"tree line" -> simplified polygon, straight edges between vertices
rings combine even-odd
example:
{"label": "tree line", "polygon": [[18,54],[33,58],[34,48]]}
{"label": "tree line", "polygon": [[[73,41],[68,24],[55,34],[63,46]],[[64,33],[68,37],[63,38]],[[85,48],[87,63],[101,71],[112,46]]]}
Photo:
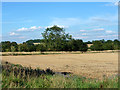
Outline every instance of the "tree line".
{"label": "tree line", "polygon": [[120,41],[116,39],[114,41],[110,40],[105,41],[104,39],[102,40],[100,40],[92,41],[93,46],[92,44],[90,48],[90,49],[94,51],[98,51],[107,50],[120,50]]}
{"label": "tree line", "polygon": [[[81,40],[80,39],[76,39],[72,38],[72,36],[68,34],[65,33],[65,29],[63,28],[57,27],[59,26],[54,25],[53,27],[48,28],[42,33],[43,39],[29,40],[25,42],[21,43],[23,44],[17,44],[16,42],[4,41],[6,42],[1,42],[2,48],[2,52],[18,52],[16,51],[20,52],[24,51],[25,52],[40,51],[42,52],[45,51],[84,51],[82,52],[87,51],[88,48],[86,43],[85,43]],[[38,44],[33,44],[35,43],[40,43]]]}
{"label": "tree line", "polygon": [[[18,44],[15,42],[5,41],[0,43],[2,46],[2,52],[24,52],[41,51],[41,52],[48,51],[80,51],[85,52],[89,49],[94,50],[116,50],[120,49],[120,41],[116,39],[117,40],[111,41],[113,40],[106,40],[108,41],[102,40],[98,40],[90,42],[91,41],[85,42],[84,42],[80,39],[75,39],[71,37],[73,36],[65,33],[65,29],[59,27],[55,25],[52,27],[44,29],[46,30],[42,33],[43,39],[41,39],[29,40],[20,44]],[[92,46],[88,48],[87,44],[93,44]],[[34,43],[38,43],[39,44],[34,44]]]}

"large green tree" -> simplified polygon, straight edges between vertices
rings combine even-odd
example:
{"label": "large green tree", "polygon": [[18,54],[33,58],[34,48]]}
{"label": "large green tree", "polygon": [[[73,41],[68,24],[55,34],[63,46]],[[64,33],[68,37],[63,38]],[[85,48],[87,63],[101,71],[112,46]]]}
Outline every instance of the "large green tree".
{"label": "large green tree", "polygon": [[42,35],[44,39],[45,44],[48,49],[49,50],[53,50],[57,51],[62,50],[66,47],[65,46],[66,41],[72,39],[72,36],[68,34],[66,34],[64,28],[61,28],[56,25],[52,26],[54,27],[47,28],[44,32],[43,34],[42,32]]}

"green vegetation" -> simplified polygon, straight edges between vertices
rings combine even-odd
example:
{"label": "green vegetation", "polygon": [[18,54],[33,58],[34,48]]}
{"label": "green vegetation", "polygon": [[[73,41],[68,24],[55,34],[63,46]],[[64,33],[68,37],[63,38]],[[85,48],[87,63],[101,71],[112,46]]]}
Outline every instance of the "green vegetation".
{"label": "green vegetation", "polygon": [[23,67],[21,65],[17,65],[11,64],[7,62],[5,63],[7,64],[3,64],[2,69],[2,88],[117,88],[118,86],[118,81],[117,77],[109,78],[103,79],[105,80],[92,79],[80,76],[73,75],[69,73],[64,73],[66,72],[57,74],[56,73],[49,69],[46,70],[34,69]]}
{"label": "green vegetation", "polygon": [[92,41],[92,45],[93,44],[90,48],[91,50],[96,51],[109,50],[120,50],[120,40],[119,42],[116,38],[114,41],[110,40],[104,41],[106,40],[100,40]]}
{"label": "green vegetation", "polygon": [[[2,56],[9,56],[13,55],[13,56],[26,55],[47,55],[60,54],[65,54],[63,53],[47,53],[43,52],[45,53],[12,53],[2,54]],[[77,52],[76,54],[78,54]]]}
{"label": "green vegetation", "polygon": [[[59,26],[54,25],[53,27],[48,28],[42,33],[43,39],[28,40],[28,41],[21,43],[23,44],[18,44],[15,42],[5,41],[0,43],[2,46],[2,52],[24,52],[41,51],[43,53],[45,51],[77,51],[86,52],[88,49],[94,51],[111,50],[120,50],[120,41],[116,39],[114,41],[110,40],[105,41],[104,39],[102,40],[97,40],[90,42],[91,41],[85,42],[84,42],[80,39],[75,39],[71,37],[73,36],[65,33],[65,29],[63,28],[57,27]],[[92,46],[88,48],[87,44],[93,44]],[[39,44],[34,44],[34,43],[38,43]]]}

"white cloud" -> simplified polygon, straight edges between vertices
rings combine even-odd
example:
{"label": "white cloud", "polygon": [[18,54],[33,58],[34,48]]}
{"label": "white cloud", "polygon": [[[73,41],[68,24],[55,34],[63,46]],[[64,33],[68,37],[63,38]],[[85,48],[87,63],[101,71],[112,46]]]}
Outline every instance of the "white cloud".
{"label": "white cloud", "polygon": [[[104,28],[95,28],[97,29],[89,30],[80,30],[80,32],[85,32],[97,31],[104,31]],[[84,34],[86,33],[82,33]]]}
{"label": "white cloud", "polygon": [[[106,29],[102,28],[95,28],[97,29],[89,30],[80,30],[80,32],[91,32],[100,31],[104,31]],[[82,33],[82,35],[87,35],[87,33]]]}
{"label": "white cloud", "polygon": [[38,29],[41,29],[43,27],[39,26],[38,25]]}
{"label": "white cloud", "polygon": [[33,30],[34,30],[38,28],[36,26],[32,26],[32,27],[29,28]]}
{"label": "white cloud", "polygon": [[114,33],[114,32],[110,30],[105,32],[109,34]]}
{"label": "white cloud", "polygon": [[103,31],[105,29],[103,28],[96,28],[98,29],[93,29],[93,31]]}
{"label": "white cloud", "polygon": [[103,38],[110,37],[108,36],[98,36],[96,37]]}
{"label": "white cloud", "polygon": [[87,33],[82,33],[82,35],[87,35]]}
{"label": "white cloud", "polygon": [[28,31],[28,28],[23,28],[25,27],[19,29],[16,31]]}
{"label": "white cloud", "polygon": [[106,6],[116,6],[120,5],[119,1],[115,1],[117,2],[111,2],[104,5]]}
{"label": "white cloud", "polygon": [[24,28],[24,27],[17,30],[18,31],[32,31],[41,29],[43,27],[37,26],[39,27],[33,26],[29,28]]}
{"label": "white cloud", "polygon": [[24,39],[26,37],[23,36],[21,37],[17,37],[20,39]]}
{"label": "white cloud", "polygon": [[12,36],[19,35],[14,32],[10,32],[9,35]]}
{"label": "white cloud", "polygon": [[118,37],[118,35],[117,35],[113,35],[111,36]]}
{"label": "white cloud", "polygon": [[[61,25],[57,25],[58,27],[63,28],[68,28],[68,26]],[[50,28],[54,26],[55,25],[51,25],[46,27],[44,28]]]}
{"label": "white cloud", "polygon": [[105,15],[95,16],[89,18],[88,20],[88,24],[96,25],[103,26],[107,26],[105,25],[109,26],[118,25],[118,12],[116,11],[117,12],[113,15],[107,15],[109,14]]}
{"label": "white cloud", "polygon": [[81,24],[81,22],[80,18],[53,18],[53,21],[49,24],[52,25],[58,25],[71,26]]}
{"label": "white cloud", "polygon": [[110,21],[106,19],[108,18],[105,18],[97,16],[95,17],[90,17],[89,19],[92,21],[100,21],[107,22]]}
{"label": "white cloud", "polygon": [[85,32],[87,30],[80,30],[80,32]]}
{"label": "white cloud", "polygon": [[97,36],[99,38],[114,38],[112,37],[117,38],[118,38],[118,35],[114,34],[116,35],[109,35]]}
{"label": "white cloud", "polygon": [[78,37],[74,37],[72,38],[79,39],[87,39],[89,37],[85,36],[87,37],[83,36],[85,37],[79,36]]}

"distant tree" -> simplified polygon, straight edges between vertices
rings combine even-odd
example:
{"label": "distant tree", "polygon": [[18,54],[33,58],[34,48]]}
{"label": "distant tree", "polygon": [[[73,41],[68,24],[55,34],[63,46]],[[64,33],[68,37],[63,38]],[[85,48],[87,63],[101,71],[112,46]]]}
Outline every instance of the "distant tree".
{"label": "distant tree", "polygon": [[71,45],[72,47],[72,51],[78,51],[80,47],[80,43],[81,41],[73,39],[72,41],[72,45]]}
{"label": "distant tree", "polygon": [[2,44],[0,42],[0,52],[2,52]]}
{"label": "distant tree", "polygon": [[103,39],[99,41],[102,43],[105,43],[105,40]]}
{"label": "distant tree", "polygon": [[107,40],[103,45],[103,49],[106,50],[113,50],[114,49],[114,45],[113,41],[109,40]]}
{"label": "distant tree", "polygon": [[33,45],[35,43],[44,43],[44,40],[42,39],[36,39],[32,40],[29,40],[23,43],[27,43],[27,45]]}
{"label": "distant tree", "polygon": [[17,46],[17,43],[15,42],[11,42],[11,46]]}
{"label": "distant tree", "polygon": [[21,52],[22,50],[22,44],[19,44],[18,47],[18,51]]}
{"label": "distant tree", "polygon": [[25,43],[21,44],[19,44],[18,47],[18,51],[21,52],[21,51],[28,52],[29,50],[28,45]]}
{"label": "distant tree", "polygon": [[30,52],[37,50],[36,49],[35,45],[34,44],[32,45],[27,45],[29,53]]}
{"label": "distant tree", "polygon": [[81,45],[79,49],[79,51],[86,52],[88,49],[88,47],[86,43],[85,43],[81,44]]}
{"label": "distant tree", "polygon": [[24,43],[27,43],[29,45],[33,45],[34,41],[33,40],[29,40]]}
{"label": "distant tree", "polygon": [[90,41],[86,42],[86,44],[93,44],[91,43],[93,42]]}
{"label": "distant tree", "polygon": [[114,44],[119,44],[120,42],[119,40],[115,39],[114,42]]}
{"label": "distant tree", "polygon": [[39,45],[36,45],[36,51],[41,51],[42,54],[45,50],[46,52],[46,48],[47,49],[45,45],[41,44],[37,44]]}
{"label": "distant tree", "polygon": [[11,42],[11,48],[12,50],[13,48],[15,49],[10,51],[15,51],[13,52],[18,51],[18,46],[16,42]]}
{"label": "distant tree", "polygon": [[15,52],[16,50],[15,46],[11,46],[11,52]]}
{"label": "distant tree", "polygon": [[78,39],[74,40],[76,39],[72,39],[71,42],[71,43],[70,47],[72,51],[82,51],[83,52],[87,51],[88,47],[87,44],[82,41],[83,40]]}
{"label": "distant tree", "polygon": [[113,48],[114,46],[114,50],[120,50],[120,41],[116,39],[114,41],[114,45]]}
{"label": "distant tree", "polygon": [[11,50],[11,42],[9,41],[3,41],[5,42],[1,42],[2,48],[2,52],[10,52]]}
{"label": "distant tree", "polygon": [[92,42],[94,44],[92,45],[91,45],[90,49],[95,51],[99,51],[104,50],[103,47],[103,43],[100,41],[97,40]]}

